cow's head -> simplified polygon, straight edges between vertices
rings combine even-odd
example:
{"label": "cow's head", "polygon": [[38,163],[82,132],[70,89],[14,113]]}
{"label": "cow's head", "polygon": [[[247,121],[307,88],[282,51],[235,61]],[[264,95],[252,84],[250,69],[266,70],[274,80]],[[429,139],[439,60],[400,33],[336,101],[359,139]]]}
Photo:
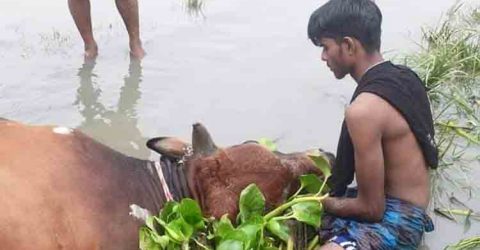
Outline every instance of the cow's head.
{"label": "cow's head", "polygon": [[284,201],[286,197],[298,188],[298,177],[303,174],[310,173],[321,174],[312,161],[305,152],[301,153],[284,154],[279,152],[273,152],[263,146],[251,141],[238,145],[222,148],[216,146],[206,128],[201,123],[193,124],[192,145],[175,138],[167,137],[154,138],[148,141],[146,146],[164,156],[177,159],[184,163],[189,190],[194,199],[199,201],[205,215],[218,218],[227,213],[229,214],[230,218],[234,218],[238,212],[238,201],[240,192],[251,183],[255,183],[262,191],[266,199],[267,206],[274,206]]}

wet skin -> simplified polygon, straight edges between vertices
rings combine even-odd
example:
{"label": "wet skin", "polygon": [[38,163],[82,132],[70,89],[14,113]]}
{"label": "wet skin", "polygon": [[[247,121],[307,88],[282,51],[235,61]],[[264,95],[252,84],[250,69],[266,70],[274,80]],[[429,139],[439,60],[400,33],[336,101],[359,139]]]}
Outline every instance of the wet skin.
{"label": "wet skin", "polygon": [[[385,209],[385,196],[389,195],[408,202],[423,208],[427,207],[429,200],[429,180],[428,169],[423,155],[414,135],[405,119],[396,109],[383,99],[376,95],[368,93],[361,93],[345,111],[345,121],[354,146],[355,168],[355,175],[358,187],[358,196],[354,198],[327,198],[323,203],[326,210],[336,216],[356,218],[361,221],[377,222],[382,219]],[[346,37],[340,41],[328,38],[323,38],[318,42],[323,49],[321,57],[334,74],[337,79],[342,79],[348,74],[358,82],[369,67],[384,60],[379,52],[367,53],[356,39]],[[344,249],[331,243],[324,246],[320,249]]]}

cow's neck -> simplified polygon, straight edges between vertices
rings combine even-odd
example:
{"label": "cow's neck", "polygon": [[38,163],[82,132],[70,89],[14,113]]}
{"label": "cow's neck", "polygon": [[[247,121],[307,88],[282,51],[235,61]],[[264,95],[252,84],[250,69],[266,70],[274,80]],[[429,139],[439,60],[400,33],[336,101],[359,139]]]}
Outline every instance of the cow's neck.
{"label": "cow's neck", "polygon": [[185,169],[184,164],[177,160],[166,157],[161,157],[160,162],[154,162],[155,166],[158,176],[158,178],[161,184],[164,196],[167,201],[172,200],[180,201],[183,198],[191,197],[188,187],[187,182]]}

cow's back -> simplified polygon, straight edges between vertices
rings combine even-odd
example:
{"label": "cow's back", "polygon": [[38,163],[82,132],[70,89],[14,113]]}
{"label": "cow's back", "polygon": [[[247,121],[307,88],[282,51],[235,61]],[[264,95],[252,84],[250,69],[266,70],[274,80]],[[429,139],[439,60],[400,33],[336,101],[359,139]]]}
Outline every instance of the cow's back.
{"label": "cow's back", "polygon": [[0,121],[0,195],[2,203],[0,207],[0,245],[2,249],[138,249],[138,230],[139,222],[128,215],[130,204],[134,203],[153,210],[147,203],[147,198],[142,198],[141,178],[143,173],[135,168],[136,160],[116,152],[90,139],[81,133],[64,128],[44,127],[32,127],[8,121]]}

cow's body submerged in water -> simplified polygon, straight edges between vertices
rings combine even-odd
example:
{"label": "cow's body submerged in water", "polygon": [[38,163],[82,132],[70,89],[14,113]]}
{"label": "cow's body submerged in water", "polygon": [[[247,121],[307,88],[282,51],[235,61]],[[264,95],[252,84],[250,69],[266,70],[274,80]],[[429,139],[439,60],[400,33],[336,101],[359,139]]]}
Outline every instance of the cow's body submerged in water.
{"label": "cow's body submerged in water", "polygon": [[[2,202],[0,208],[0,245],[2,249],[138,249],[138,230],[142,222],[129,215],[130,205],[134,204],[156,213],[166,201],[166,195],[157,170],[163,169],[170,190],[178,196],[191,195],[200,202],[205,215],[219,217],[228,212],[232,218],[237,212],[238,195],[242,189],[251,183],[256,183],[267,197],[267,204],[274,205],[282,201],[291,190],[291,185],[299,175],[317,171],[310,159],[301,153],[276,155],[260,145],[249,143],[222,149],[217,148],[202,125],[194,124],[193,143],[193,154],[185,158],[185,163],[178,167],[174,160],[166,160],[159,169],[155,162],[128,157],[105,146],[77,131],[59,127],[39,126],[29,126],[10,121],[0,120],[0,195]],[[157,138],[149,141],[149,147],[171,159],[182,159],[187,144],[172,138]]]}

